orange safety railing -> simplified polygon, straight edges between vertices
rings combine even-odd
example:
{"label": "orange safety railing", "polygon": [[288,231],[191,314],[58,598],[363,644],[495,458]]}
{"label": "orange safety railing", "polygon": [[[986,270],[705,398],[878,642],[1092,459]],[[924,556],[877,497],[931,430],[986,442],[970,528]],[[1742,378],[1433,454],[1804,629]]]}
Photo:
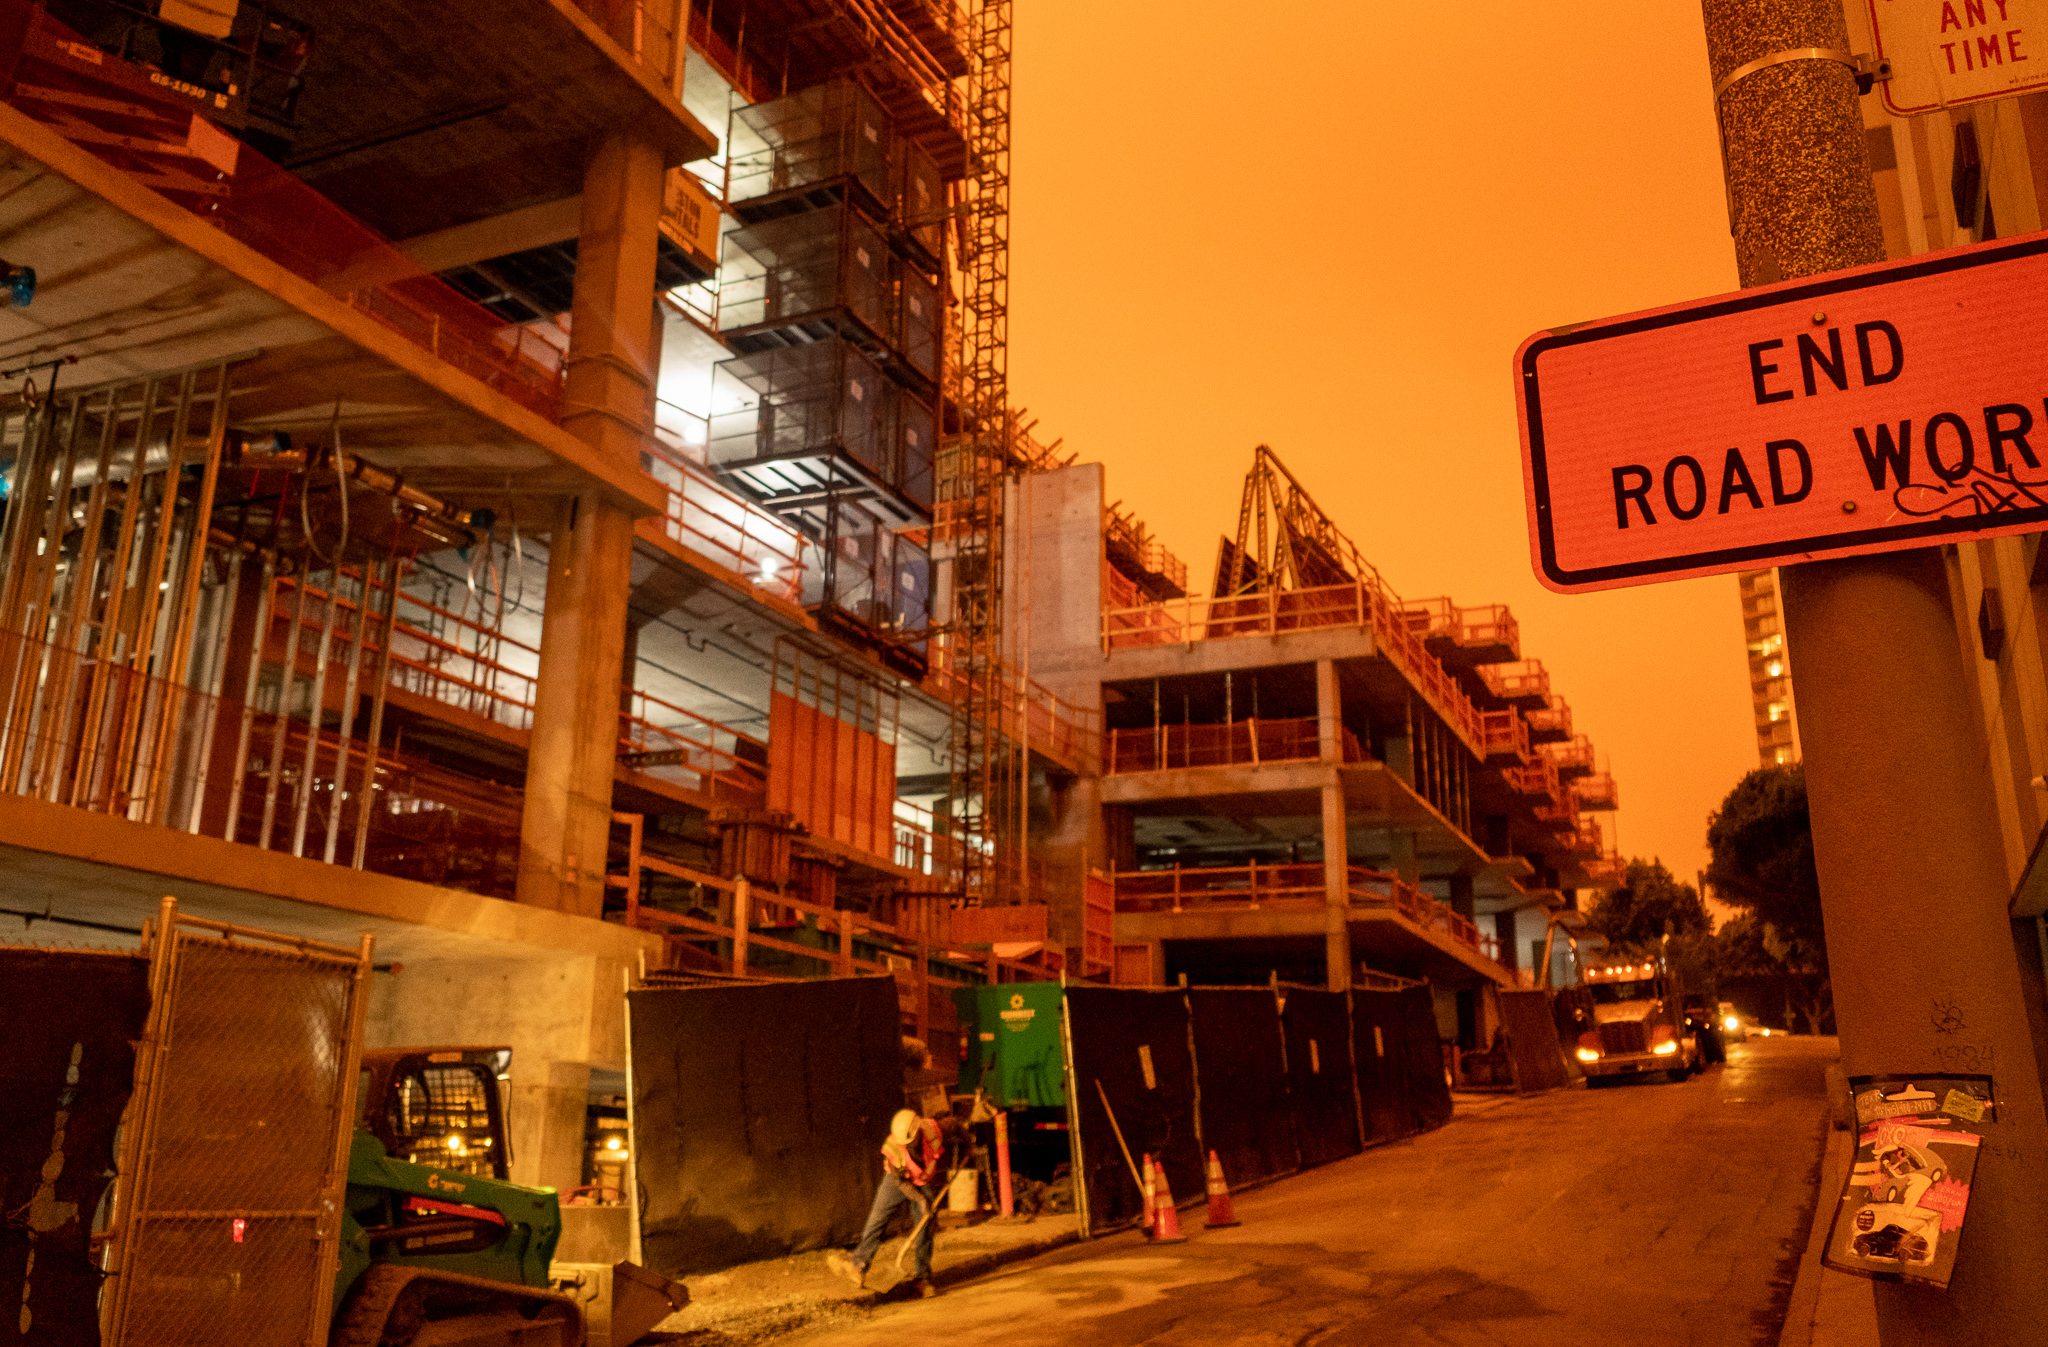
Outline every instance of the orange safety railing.
{"label": "orange safety railing", "polygon": [[[1057,760],[1074,764],[1086,772],[1095,772],[1102,748],[1099,712],[1067,702],[1033,680],[1025,679],[1017,669],[1004,661],[996,666],[1002,692],[1001,732],[1013,740],[1026,733],[1031,747]],[[958,700],[965,692],[965,677],[951,662],[951,647],[944,639],[932,643],[930,666],[923,684],[926,691],[949,701]]]}
{"label": "orange safety railing", "polygon": [[1589,739],[1582,734],[1568,741],[1547,743],[1538,746],[1538,751],[1559,770],[1560,775],[1581,775],[1595,771],[1594,749]]}
{"label": "orange safety railing", "polygon": [[[506,323],[418,266],[373,230],[290,173],[196,116],[189,102],[159,91],[147,69],[104,55],[41,9],[16,3],[23,12],[14,42],[0,41],[0,70],[12,72],[0,92],[10,105],[249,247],[354,307],[434,356],[552,420],[559,415],[563,352],[523,327]],[[204,156],[191,147],[202,143],[213,148]]]}
{"label": "orange safety railing", "polygon": [[1582,857],[1598,858],[1605,852],[1605,843],[1601,830],[1596,822],[1590,819],[1575,819],[1570,832],[1561,834],[1562,848],[1567,853]]}
{"label": "orange safety railing", "polygon": [[1564,794],[1555,766],[1545,760],[1538,758],[1518,768],[1502,769],[1502,775],[1519,793],[1550,803],[1558,802]]}
{"label": "orange safety railing", "polygon": [[[391,640],[390,685],[519,730],[530,729],[537,685],[539,650],[465,613],[449,610],[401,587]],[[619,753],[651,776],[674,779],[707,793],[753,799],[765,789],[765,770],[738,754],[742,740],[754,746],[764,762],[767,748],[761,742],[639,689],[622,688]],[[296,602],[300,578],[279,576],[271,606],[273,628],[290,629],[297,614],[301,663],[321,631],[331,594],[315,585],[305,585],[306,603]],[[381,644],[379,620],[373,620],[363,650],[363,674],[373,674]],[[359,605],[349,597],[334,599],[342,631],[352,631]],[[340,642],[332,642],[330,678],[345,678],[348,649]],[[373,607],[381,607],[389,585],[378,582]],[[289,636],[271,638],[280,652],[290,649]]]}
{"label": "orange safety railing", "polygon": [[[771,885],[750,882],[743,897],[737,880],[699,871],[642,851],[642,815],[613,814],[628,830],[625,865],[611,868],[606,883],[624,891],[626,924],[680,941],[714,943],[731,952],[718,961],[740,976],[764,977],[749,964],[748,953],[758,947],[819,962],[819,974],[893,973],[901,984],[921,983],[943,990],[978,982],[1035,981],[1057,976],[1065,956],[1049,945],[1022,959],[953,947],[948,933],[948,898],[938,893],[894,892],[871,899],[868,911],[824,905]],[[642,900],[642,882],[650,875],[667,875],[716,894],[717,918],[660,908]],[[816,944],[783,937],[801,927],[815,932]],[[856,942],[868,948],[867,956],[856,951]]]}
{"label": "orange safety railing", "polygon": [[765,798],[766,768],[738,755],[742,743],[752,746],[760,762],[766,762],[766,744],[639,689],[629,689],[627,709],[620,711],[620,756],[628,767],[659,779],[681,779],[681,783],[708,794],[733,798],[737,802]]}
{"label": "orange safety railing", "polygon": [[804,537],[788,525],[719,485],[705,467],[705,420],[667,403],[657,409],[656,433],[648,465],[649,473],[668,490],[664,526],[667,536],[691,551],[736,572],[765,591],[794,602],[802,601]]}
{"label": "orange safety railing", "polygon": [[[1108,733],[1103,771],[1108,774],[1227,765],[1254,765],[1317,760],[1321,754],[1318,719],[1310,718],[1246,720],[1224,725],[1167,725],[1113,730]],[[1369,760],[1353,732],[1342,730],[1343,761],[1353,763]]]}
{"label": "orange safety railing", "polygon": [[1271,590],[1228,598],[1205,598],[1194,595],[1166,603],[1106,608],[1102,616],[1102,638],[1106,652],[1143,646],[1369,625],[1380,649],[1460,738],[1476,752],[1483,750],[1484,734],[1478,710],[1411,629],[1399,603],[1373,584],[1358,580],[1352,584],[1293,590]]}
{"label": "orange safety railing", "polygon": [[1550,707],[1531,710],[1525,713],[1531,732],[1552,735],[1570,736],[1572,732],[1572,718],[1570,709],[1563,699],[1553,697]]}
{"label": "orange safety railing", "polygon": [[1350,887],[1354,903],[1361,897],[1380,899],[1419,927],[1448,934],[1452,939],[1491,960],[1498,962],[1498,943],[1496,938],[1482,935],[1476,925],[1405,880],[1387,873],[1352,867]]}
{"label": "orange safety railing", "polygon": [[[530,727],[539,651],[486,625],[400,588],[391,638],[391,685],[520,730]],[[279,576],[270,605],[273,644],[287,651],[295,615],[300,633],[300,659],[323,627],[329,602],[335,604],[344,631],[351,628],[360,607],[357,601],[305,582],[303,577]],[[363,652],[364,670],[374,670],[379,643],[374,623],[368,630]],[[347,651],[337,646],[329,652],[335,668],[329,677],[345,677]],[[381,581],[372,586],[381,595],[390,585]],[[385,601],[380,597],[372,600],[373,609]],[[303,586],[305,602],[297,598]]]}
{"label": "orange safety railing", "polygon": [[1527,760],[1531,754],[1528,727],[1519,711],[1510,709],[1482,713],[1482,721],[1484,746],[1487,757],[1512,757],[1519,762]]}
{"label": "orange safety railing", "polygon": [[1580,777],[1572,784],[1579,810],[1613,810],[1619,808],[1617,784],[1611,774],[1601,773]]}
{"label": "orange safety railing", "polygon": [[1483,682],[1496,697],[1515,698],[1530,696],[1548,697],[1550,686],[1549,676],[1539,659],[1532,658],[1516,662],[1479,666],[1478,672]]}
{"label": "orange safety railing", "polygon": [[[1319,863],[1252,864],[1224,867],[1175,867],[1169,870],[1117,871],[1108,876],[1114,888],[1116,911],[1123,913],[1177,913],[1191,910],[1252,910],[1266,908],[1319,908],[1326,902],[1325,868]],[[1498,941],[1481,934],[1475,925],[1409,882],[1393,874],[1358,866],[1348,867],[1347,888],[1352,905],[1387,905],[1419,927],[1442,932],[1480,955],[1498,961]]]}
{"label": "orange safety railing", "polygon": [[1602,857],[1584,862],[1581,867],[1595,887],[1618,887],[1625,883],[1626,863],[1616,854],[1610,853]]}
{"label": "orange safety railing", "polygon": [[1504,645],[1512,649],[1519,646],[1519,626],[1506,604],[1498,604],[1458,607],[1447,596],[1405,602],[1403,616],[1417,636],[1446,638],[1462,646]]}

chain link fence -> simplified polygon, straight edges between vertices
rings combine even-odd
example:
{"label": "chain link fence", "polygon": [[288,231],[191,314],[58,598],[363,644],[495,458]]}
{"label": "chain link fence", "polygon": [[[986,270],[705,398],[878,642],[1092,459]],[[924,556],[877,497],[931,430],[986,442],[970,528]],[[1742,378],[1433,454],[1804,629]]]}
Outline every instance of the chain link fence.
{"label": "chain link fence", "polygon": [[369,971],[369,938],[357,952],[172,915],[168,906],[157,940],[154,1002],[124,1148],[125,1194],[116,1218],[115,1275],[109,1318],[109,1347],[250,1347],[254,1344],[325,1344],[330,1314]]}

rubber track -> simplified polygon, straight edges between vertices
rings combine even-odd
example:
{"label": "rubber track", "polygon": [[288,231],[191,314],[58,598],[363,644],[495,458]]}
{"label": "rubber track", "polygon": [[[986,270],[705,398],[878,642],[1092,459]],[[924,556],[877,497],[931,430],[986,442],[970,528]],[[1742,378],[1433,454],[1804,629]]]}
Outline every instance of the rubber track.
{"label": "rubber track", "polygon": [[330,1347],[405,1347],[405,1341],[386,1341],[385,1331],[391,1312],[406,1290],[423,1280],[439,1287],[452,1287],[481,1292],[500,1300],[558,1305],[567,1310],[570,1326],[562,1347],[582,1347],[585,1341],[584,1318],[575,1298],[556,1292],[430,1269],[383,1264],[370,1267],[359,1280],[330,1335]]}

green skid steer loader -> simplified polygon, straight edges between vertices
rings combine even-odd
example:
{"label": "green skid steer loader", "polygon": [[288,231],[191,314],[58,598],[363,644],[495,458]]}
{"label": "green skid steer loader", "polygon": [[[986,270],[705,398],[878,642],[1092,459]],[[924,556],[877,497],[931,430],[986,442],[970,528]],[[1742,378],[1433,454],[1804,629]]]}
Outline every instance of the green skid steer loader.
{"label": "green skid steer loader", "polygon": [[[563,1224],[556,1192],[511,1184],[504,1108],[498,1082],[511,1056],[507,1049],[448,1047],[374,1051],[363,1054],[362,1112],[351,1152],[331,1347],[584,1347],[590,1336],[582,1298],[552,1288],[548,1271]],[[624,1347],[688,1301],[687,1289],[627,1262],[613,1270],[611,1304],[592,1308],[612,1347]]]}

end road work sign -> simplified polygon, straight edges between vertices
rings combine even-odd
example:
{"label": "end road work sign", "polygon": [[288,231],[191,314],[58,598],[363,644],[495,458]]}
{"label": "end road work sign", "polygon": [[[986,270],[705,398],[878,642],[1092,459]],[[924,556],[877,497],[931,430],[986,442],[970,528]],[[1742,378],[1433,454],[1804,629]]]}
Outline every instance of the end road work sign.
{"label": "end road work sign", "polygon": [[1533,335],[1515,355],[1532,558],[1539,580],[1559,592],[1587,591],[2048,528],[2048,232],[1885,263]]}

